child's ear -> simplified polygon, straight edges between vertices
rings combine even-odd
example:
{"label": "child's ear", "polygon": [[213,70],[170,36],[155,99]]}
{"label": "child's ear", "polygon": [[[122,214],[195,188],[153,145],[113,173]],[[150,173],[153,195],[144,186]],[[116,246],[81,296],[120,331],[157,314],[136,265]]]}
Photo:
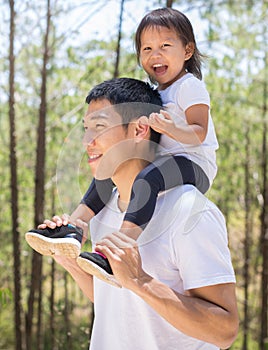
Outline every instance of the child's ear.
{"label": "child's ear", "polygon": [[145,139],[149,132],[150,128],[148,120],[148,118],[144,116],[142,116],[137,120],[136,125],[135,134],[137,142],[139,142],[144,139]]}
{"label": "child's ear", "polygon": [[186,45],[185,50],[185,61],[189,60],[193,55],[195,50],[195,46],[193,42],[190,42]]}

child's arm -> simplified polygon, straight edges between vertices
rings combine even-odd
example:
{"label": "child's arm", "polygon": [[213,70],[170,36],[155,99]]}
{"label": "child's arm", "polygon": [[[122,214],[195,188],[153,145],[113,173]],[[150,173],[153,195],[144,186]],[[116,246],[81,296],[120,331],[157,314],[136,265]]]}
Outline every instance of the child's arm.
{"label": "child's arm", "polygon": [[183,125],[176,125],[167,111],[161,110],[161,115],[157,113],[152,113],[149,118],[149,125],[156,131],[166,135],[175,140],[182,143],[187,144],[197,145],[202,143],[205,139],[207,134],[208,125],[208,121],[209,107],[204,104],[199,104],[189,107],[185,112],[187,124]]}

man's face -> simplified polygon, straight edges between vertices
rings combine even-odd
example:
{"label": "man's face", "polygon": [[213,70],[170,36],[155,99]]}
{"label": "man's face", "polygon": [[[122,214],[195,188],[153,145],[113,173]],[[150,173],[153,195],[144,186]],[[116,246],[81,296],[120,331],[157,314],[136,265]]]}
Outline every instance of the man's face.
{"label": "man's face", "polygon": [[130,156],[129,150],[132,144],[129,130],[131,126],[125,129],[122,124],[122,118],[114,109],[110,102],[106,99],[97,100],[91,101],[89,105],[83,121],[85,132],[83,140],[88,156],[88,162],[92,171],[92,175],[98,179],[103,179],[112,177],[123,166],[125,162]]}

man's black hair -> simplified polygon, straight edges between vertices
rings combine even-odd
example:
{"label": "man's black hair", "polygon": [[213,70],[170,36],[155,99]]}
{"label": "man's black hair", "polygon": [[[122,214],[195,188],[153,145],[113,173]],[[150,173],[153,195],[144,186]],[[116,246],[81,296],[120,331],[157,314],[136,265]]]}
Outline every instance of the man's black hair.
{"label": "man's black hair", "polygon": [[109,100],[111,104],[115,105],[116,104],[133,102],[146,103],[162,106],[161,98],[157,90],[153,89],[149,84],[139,80],[131,78],[117,78],[108,80],[101,83],[94,87],[89,93],[85,101],[89,104],[91,100],[96,100],[102,98]]}
{"label": "man's black hair", "polygon": [[[153,112],[159,112],[162,107],[162,101],[159,92],[151,87],[149,84],[139,80],[131,78],[113,78],[115,79],[108,80],[101,83],[96,86],[91,90],[86,98],[86,103],[89,103],[93,100],[107,99],[115,108],[122,118],[123,126],[127,128],[129,122],[143,115],[148,117]],[[158,133],[151,129],[151,135],[150,140],[159,144],[161,134]]]}

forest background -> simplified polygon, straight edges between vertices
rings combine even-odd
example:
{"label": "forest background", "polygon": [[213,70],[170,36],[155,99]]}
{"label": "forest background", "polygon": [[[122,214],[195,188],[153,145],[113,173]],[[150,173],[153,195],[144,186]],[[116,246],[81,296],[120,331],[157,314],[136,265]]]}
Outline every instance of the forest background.
{"label": "forest background", "polygon": [[192,22],[200,51],[207,56],[203,67],[204,79],[211,96],[212,113],[220,145],[217,156],[219,169],[217,177],[208,195],[222,210],[226,218],[233,261],[237,278],[237,294],[241,325],[238,337],[231,349],[268,350],[267,317],[268,253],[267,109],[268,95],[268,0],[235,0],[141,1],[127,0],[99,1],[44,0],[38,1],[0,0],[0,170],[1,192],[0,237],[1,241],[0,260],[0,349],[46,349],[88,349],[93,315],[92,306],[79,290],[68,274],[54,264],[53,259],[35,254],[25,241],[24,232],[56,213],[70,212],[79,201],[91,180],[81,145],[82,125],[81,121],[85,110],[85,96],[94,85],[106,79],[124,76],[147,80],[146,76],[137,63],[134,50],[133,35],[140,20],[147,11],[164,6],[173,7],[185,13]]}

